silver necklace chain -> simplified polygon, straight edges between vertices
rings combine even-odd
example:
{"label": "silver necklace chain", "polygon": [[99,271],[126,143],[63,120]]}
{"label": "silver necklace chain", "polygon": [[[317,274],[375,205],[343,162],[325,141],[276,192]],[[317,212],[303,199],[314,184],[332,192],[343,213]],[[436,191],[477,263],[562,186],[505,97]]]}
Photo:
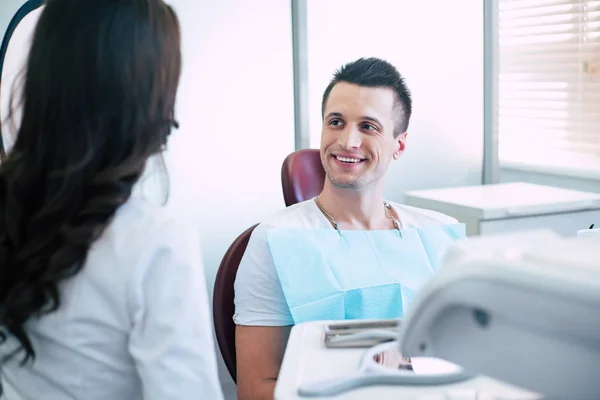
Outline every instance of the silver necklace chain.
{"label": "silver necklace chain", "polygon": [[[384,205],[385,213],[386,217],[392,221],[394,225],[400,236],[402,236],[402,226],[401,221],[393,216],[389,213],[389,209],[391,209],[391,205],[388,202],[384,201]],[[332,216],[327,212],[318,199],[318,197],[314,198],[316,204],[322,213],[328,218],[330,222],[333,226],[336,231],[341,235],[341,230],[340,230],[338,221]]]}

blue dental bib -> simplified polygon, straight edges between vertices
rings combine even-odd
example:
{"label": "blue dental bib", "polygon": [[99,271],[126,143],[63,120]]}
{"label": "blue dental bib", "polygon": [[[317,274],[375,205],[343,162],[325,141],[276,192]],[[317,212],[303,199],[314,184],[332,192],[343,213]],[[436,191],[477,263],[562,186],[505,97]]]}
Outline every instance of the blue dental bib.
{"label": "blue dental bib", "polygon": [[466,234],[464,224],[447,225],[402,229],[402,235],[396,230],[365,231],[351,230],[338,232],[332,229],[275,228],[267,231],[267,240],[289,309],[296,324],[309,321],[322,320],[367,319],[401,318],[410,306],[413,296],[436,273],[446,252],[455,240],[465,238]]}

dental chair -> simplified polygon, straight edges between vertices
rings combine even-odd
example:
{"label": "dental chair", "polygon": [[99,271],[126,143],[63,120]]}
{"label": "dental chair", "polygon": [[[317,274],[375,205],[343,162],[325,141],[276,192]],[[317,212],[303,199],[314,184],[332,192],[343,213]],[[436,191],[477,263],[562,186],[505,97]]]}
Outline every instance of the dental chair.
{"label": "dental chair", "polygon": [[325,178],[325,172],[322,165],[320,157],[320,153],[318,149],[302,149],[289,154],[284,160],[282,165],[281,176],[282,186],[285,205],[288,206],[316,197],[322,191]]}
{"label": "dental chair", "polygon": [[213,318],[217,342],[225,364],[234,382],[236,382],[236,365],[235,324],[233,320],[233,316],[235,311],[234,300],[234,284],[239,265],[246,249],[248,242],[253,231],[257,225],[254,225],[240,234],[227,250],[222,260],[217,273],[214,287],[213,298]]}

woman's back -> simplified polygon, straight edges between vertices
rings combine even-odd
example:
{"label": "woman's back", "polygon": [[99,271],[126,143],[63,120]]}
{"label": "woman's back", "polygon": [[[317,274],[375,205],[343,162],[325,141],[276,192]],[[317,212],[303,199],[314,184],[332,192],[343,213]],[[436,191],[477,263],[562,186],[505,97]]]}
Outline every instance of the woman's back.
{"label": "woman's back", "polygon": [[[109,399],[179,399],[196,398],[217,399],[222,396],[215,377],[217,372],[208,312],[198,314],[198,310],[208,311],[208,300],[201,262],[198,237],[193,229],[170,216],[166,210],[133,197],[129,202],[120,208],[111,224],[91,249],[84,267],[78,275],[61,285],[62,303],[56,312],[29,322],[26,328],[36,352],[35,362],[20,366],[20,357],[15,357],[2,366],[2,385],[8,400],[66,399],[104,400]],[[15,344],[13,339],[0,349],[5,355]]]}
{"label": "woman's back", "polygon": [[14,146],[0,164],[0,356],[0,374],[6,400],[71,399],[150,400],[221,399],[217,374],[208,302],[197,237],[193,230],[169,216],[167,211],[131,196],[151,157],[160,157],[175,123],[174,111],[181,66],[179,22],[172,8],[160,0],[46,0],[34,33],[24,75],[21,116]]}

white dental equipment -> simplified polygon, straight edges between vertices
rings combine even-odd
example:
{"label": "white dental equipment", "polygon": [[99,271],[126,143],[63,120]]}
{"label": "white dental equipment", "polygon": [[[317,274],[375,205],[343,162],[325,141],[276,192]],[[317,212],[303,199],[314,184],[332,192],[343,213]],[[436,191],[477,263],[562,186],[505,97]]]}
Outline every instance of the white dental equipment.
{"label": "white dental equipment", "polygon": [[445,265],[427,286],[422,289],[401,326],[399,340],[401,353],[415,357],[438,357],[460,365],[464,370],[486,375],[539,393],[548,399],[600,399],[600,245],[594,237],[563,238],[546,232],[532,232],[523,234],[475,238],[458,244],[447,256]]}
{"label": "white dental equipment", "polygon": [[418,386],[450,384],[467,380],[473,377],[465,372],[458,366],[443,360],[432,358],[416,358],[411,360],[412,370],[398,368],[393,369],[380,364],[376,359],[376,355],[397,349],[398,342],[394,341],[375,346],[368,349],[363,356],[359,370],[353,375],[331,380],[300,386],[298,393],[301,397],[313,397],[334,396],[357,388],[378,385],[405,385]]}

